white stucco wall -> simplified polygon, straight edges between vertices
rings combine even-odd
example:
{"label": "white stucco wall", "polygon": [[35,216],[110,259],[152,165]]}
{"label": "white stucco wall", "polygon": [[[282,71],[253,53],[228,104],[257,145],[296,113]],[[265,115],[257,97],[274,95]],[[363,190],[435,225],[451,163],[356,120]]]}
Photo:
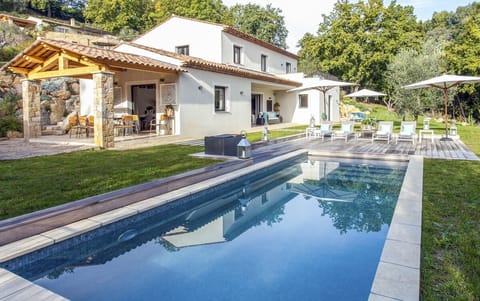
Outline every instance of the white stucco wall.
{"label": "white stucco wall", "polygon": [[139,44],[165,50],[175,52],[175,47],[189,45],[189,55],[198,57],[215,62],[221,62],[221,35],[222,27],[218,25],[181,18],[173,17],[166,21],[132,42]]}
{"label": "white stucco wall", "polygon": [[[189,72],[180,73],[178,82],[180,125],[182,135],[190,137],[202,137],[210,135],[223,134],[238,134],[241,130],[250,128],[250,104],[251,86],[250,81],[245,79],[231,76],[198,70],[190,69]],[[214,86],[227,86],[227,112],[215,112],[214,103]]]}
{"label": "white stucco wall", "polygon": [[80,113],[79,113],[81,116],[92,115],[94,114],[94,96],[93,94],[94,84],[93,80],[87,79],[81,79],[79,80],[80,84]]}
{"label": "white stucco wall", "polygon": [[[290,122],[302,124],[309,124],[312,114],[317,124],[319,124],[324,109],[323,104],[323,93],[316,90],[306,90],[308,91],[294,92],[279,92],[279,98],[283,99],[281,110],[287,121],[290,117]],[[330,95],[332,96],[332,100],[330,104],[331,109],[330,110],[331,115],[330,117],[330,121],[338,122],[340,120],[339,115],[339,107],[338,102],[339,88],[334,88],[326,93],[326,99]],[[299,108],[299,94],[304,94],[308,95],[308,108]]]}
{"label": "white stucco wall", "polygon": [[233,64],[233,47],[236,46],[242,47],[242,53],[241,66],[245,68],[261,71],[261,56],[262,54],[267,56],[267,68],[266,72],[276,74],[282,74],[286,73],[286,62],[291,63],[291,72],[297,72],[297,60],[290,57],[276,52],[256,44],[242,39],[224,32],[222,34],[222,62],[228,64]]}

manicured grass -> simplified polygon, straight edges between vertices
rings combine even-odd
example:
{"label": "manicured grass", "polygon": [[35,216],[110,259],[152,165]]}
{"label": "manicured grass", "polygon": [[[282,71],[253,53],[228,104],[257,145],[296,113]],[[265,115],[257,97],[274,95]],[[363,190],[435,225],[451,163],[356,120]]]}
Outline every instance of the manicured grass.
{"label": "manicured grass", "polygon": [[[307,126],[305,125],[303,126],[297,126],[274,130],[269,130],[269,137],[270,139],[274,139],[282,137],[289,136],[302,133],[305,133],[305,129]],[[262,140],[263,136],[263,132],[259,131],[261,132],[252,132],[247,134],[247,137],[248,141],[253,142],[257,142]]]}
{"label": "manicured grass", "polygon": [[423,206],[421,279],[421,300],[480,300],[480,162],[452,160],[444,160],[426,159],[424,167],[424,183]]}
{"label": "manicured grass", "polygon": [[202,151],[204,147],[173,145],[165,145],[154,147],[124,151],[105,150],[101,151],[88,151],[8,161],[0,161],[0,220],[16,216],[95,195],[169,176],[220,162],[208,159],[193,158],[187,155]]}
{"label": "manicured grass", "polygon": [[460,136],[462,141],[468,146],[470,150],[480,157],[480,127],[476,126],[467,126],[457,125],[458,132]]}

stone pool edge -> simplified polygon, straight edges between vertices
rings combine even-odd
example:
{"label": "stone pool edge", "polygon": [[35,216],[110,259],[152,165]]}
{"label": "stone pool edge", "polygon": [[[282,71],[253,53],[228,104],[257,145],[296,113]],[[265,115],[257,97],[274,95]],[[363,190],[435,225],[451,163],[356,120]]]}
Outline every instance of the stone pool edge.
{"label": "stone pool edge", "polygon": [[413,155],[409,157],[409,162],[392,220],[387,236],[368,301],[409,300],[419,300],[420,290],[421,233],[422,225],[423,168],[424,161],[422,156]]}

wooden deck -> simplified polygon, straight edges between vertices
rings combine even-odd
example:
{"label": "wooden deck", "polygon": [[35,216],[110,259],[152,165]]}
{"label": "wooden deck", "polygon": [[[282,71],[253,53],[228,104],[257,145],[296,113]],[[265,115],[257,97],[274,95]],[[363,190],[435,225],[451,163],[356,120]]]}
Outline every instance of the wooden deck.
{"label": "wooden deck", "polygon": [[471,160],[480,160],[460,139],[453,139],[453,141],[440,141],[439,137],[435,137],[433,144],[431,139],[424,139],[420,142],[413,144],[410,142],[399,142],[396,145],[394,141],[387,144],[387,141],[375,141],[373,144],[370,139],[352,139],[347,142],[340,140],[331,141],[329,139],[322,140],[317,138],[312,138],[308,139],[303,137],[303,138],[258,148],[253,153],[258,155],[265,154],[269,152],[282,152],[282,150],[289,150],[302,148],[308,150],[310,154],[314,155],[347,156],[363,156],[383,158],[384,157],[405,159],[410,155],[419,155],[428,158]]}

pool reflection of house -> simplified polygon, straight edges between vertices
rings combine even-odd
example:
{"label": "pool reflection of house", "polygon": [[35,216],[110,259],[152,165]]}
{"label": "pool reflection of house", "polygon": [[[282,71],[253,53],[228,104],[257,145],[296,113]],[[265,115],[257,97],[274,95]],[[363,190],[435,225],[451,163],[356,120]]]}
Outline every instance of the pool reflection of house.
{"label": "pool reflection of house", "polygon": [[326,201],[351,202],[356,198],[357,194],[356,192],[349,191],[335,185],[333,181],[329,182],[329,178],[334,179],[334,173],[342,168],[342,164],[339,162],[323,161],[315,161],[311,160],[301,164],[302,171],[301,175],[291,180],[287,184],[287,189],[292,192],[300,194],[306,197],[312,197],[317,199]]}
{"label": "pool reflection of house", "polygon": [[[276,175],[246,185],[226,198],[213,201],[206,206],[192,211],[186,218],[184,223],[162,236],[163,240],[178,248],[199,245],[225,242],[233,239],[265,219],[269,215],[275,210],[279,208],[297,195],[287,190],[286,183],[278,184]],[[290,178],[295,176],[299,171],[294,168],[287,172]],[[224,211],[222,215],[218,216],[219,211],[222,206],[225,208],[225,204],[229,205],[228,211]],[[216,211],[218,217],[212,218],[212,212],[214,215]]]}

